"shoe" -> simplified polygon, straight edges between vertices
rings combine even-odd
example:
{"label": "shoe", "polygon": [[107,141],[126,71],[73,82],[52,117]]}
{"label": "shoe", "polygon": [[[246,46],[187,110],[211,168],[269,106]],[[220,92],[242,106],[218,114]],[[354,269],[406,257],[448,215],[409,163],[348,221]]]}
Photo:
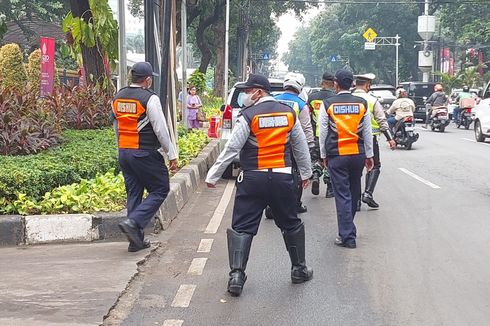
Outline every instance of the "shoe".
{"label": "shoe", "polygon": [[366,203],[370,208],[379,208],[379,204],[374,201],[373,196],[366,192],[362,195],[362,202]]}
{"label": "shoe", "polygon": [[141,237],[141,233],[140,229],[137,224],[133,220],[129,219],[127,219],[122,222],[121,221],[118,225],[121,231],[125,234],[127,238],[130,243],[133,243],[134,246],[138,248],[143,248],[143,240]]}
{"label": "shoe", "polygon": [[228,248],[230,269],[227,291],[233,296],[240,296],[247,278],[245,271],[248,260],[251,245],[253,237],[251,234],[237,232],[228,228],[227,233]]}
{"label": "shoe", "polygon": [[300,204],[297,208],[297,213],[306,213],[307,211],[307,206],[306,206],[302,204]]}
{"label": "shoe", "polygon": [[302,223],[297,229],[288,232],[282,231],[285,244],[290,257],[292,266],[291,269],[291,280],[293,284],[297,284],[305,282],[311,280],[313,277],[313,270],[307,267],[305,261],[305,233],[304,226]]}
{"label": "shoe", "polygon": [[312,184],[311,191],[313,195],[319,195],[320,185],[319,179],[318,178],[314,178],[312,181]]}
{"label": "shoe", "polygon": [[326,194],[325,197],[328,198],[332,198],[334,197],[334,193],[332,188],[331,185],[327,184]]}
{"label": "shoe", "polygon": [[334,244],[340,247],[348,248],[349,249],[355,249],[356,247],[356,243],[354,242],[348,243],[344,243],[340,237],[337,237],[335,240]]}
{"label": "shoe", "polygon": [[143,239],[143,247],[138,247],[132,243],[130,242],[129,246],[128,247],[128,252],[135,252],[139,251],[143,249],[147,249],[147,248],[151,247],[151,243],[150,240],[145,239],[144,241]]}

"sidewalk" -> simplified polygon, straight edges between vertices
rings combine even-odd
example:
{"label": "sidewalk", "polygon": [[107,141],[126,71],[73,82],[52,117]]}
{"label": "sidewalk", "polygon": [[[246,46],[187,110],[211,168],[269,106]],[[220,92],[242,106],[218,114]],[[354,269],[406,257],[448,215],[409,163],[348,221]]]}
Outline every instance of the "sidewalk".
{"label": "sidewalk", "polygon": [[0,325],[7,326],[90,325],[101,325],[104,316],[115,302],[130,280],[137,272],[137,263],[145,259],[151,250],[145,250],[132,254],[127,252],[127,242],[119,242],[109,243],[100,242],[87,244],[73,244],[0,248]]}

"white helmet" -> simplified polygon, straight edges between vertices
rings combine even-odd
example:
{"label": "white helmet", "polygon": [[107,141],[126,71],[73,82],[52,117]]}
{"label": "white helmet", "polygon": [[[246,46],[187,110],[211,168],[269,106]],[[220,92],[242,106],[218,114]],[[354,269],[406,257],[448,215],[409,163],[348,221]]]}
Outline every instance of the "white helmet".
{"label": "white helmet", "polygon": [[299,93],[297,94],[301,93],[305,84],[305,77],[300,73],[288,73],[285,77],[283,87],[284,89],[288,88],[292,88],[296,90]]}

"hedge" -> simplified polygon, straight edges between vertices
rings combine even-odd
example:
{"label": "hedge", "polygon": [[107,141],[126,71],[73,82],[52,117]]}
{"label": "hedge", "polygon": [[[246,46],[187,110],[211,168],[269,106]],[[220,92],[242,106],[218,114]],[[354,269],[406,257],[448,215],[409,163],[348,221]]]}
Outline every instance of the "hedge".
{"label": "hedge", "polygon": [[62,145],[34,155],[18,156],[0,156],[0,198],[15,199],[17,193],[27,194],[34,199],[38,199],[47,192],[59,186],[70,184],[81,180],[94,178],[97,173],[104,173],[113,168],[117,168],[117,152],[114,133],[111,128],[100,130],[83,130],[79,131],[71,130],[64,131],[62,136],[64,141]]}

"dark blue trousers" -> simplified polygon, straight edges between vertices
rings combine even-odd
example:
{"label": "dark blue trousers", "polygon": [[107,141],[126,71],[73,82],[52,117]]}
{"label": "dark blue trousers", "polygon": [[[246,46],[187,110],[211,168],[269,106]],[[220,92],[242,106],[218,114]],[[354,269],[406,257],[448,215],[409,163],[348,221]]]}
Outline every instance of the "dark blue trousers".
{"label": "dark blue trousers", "polygon": [[361,191],[361,177],[365,162],[365,154],[360,155],[338,156],[328,157],[328,167],[332,183],[335,199],[337,214],[339,236],[344,243],[355,243],[356,235],[356,228],[354,223],[354,219],[356,212],[357,203],[360,197]]}
{"label": "dark blue trousers", "polygon": [[295,179],[292,174],[252,171],[243,171],[243,180],[237,180],[236,187],[236,193],[232,219],[232,229],[238,232],[256,235],[258,230],[264,209],[268,206],[272,209],[275,223],[282,231],[292,231],[298,228],[302,223],[301,219],[297,217],[297,193]]}
{"label": "dark blue trousers", "polygon": [[[124,177],[127,196],[127,214],[128,218],[134,221],[143,230],[155,215],[158,210],[169,193],[169,181],[168,170],[165,164],[163,156],[156,150],[119,149],[119,164]],[[144,189],[148,191],[148,195],[143,202],[142,200]]]}

